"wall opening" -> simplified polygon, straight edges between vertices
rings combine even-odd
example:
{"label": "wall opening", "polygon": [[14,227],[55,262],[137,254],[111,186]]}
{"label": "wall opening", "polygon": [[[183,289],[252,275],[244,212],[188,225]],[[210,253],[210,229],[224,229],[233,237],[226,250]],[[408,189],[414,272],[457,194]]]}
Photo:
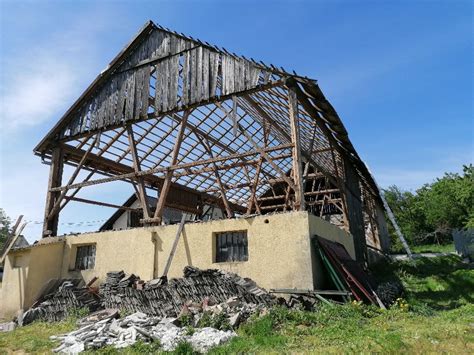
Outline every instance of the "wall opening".
{"label": "wall opening", "polygon": [[247,230],[238,231],[224,232],[215,233],[215,243],[216,247],[215,262],[227,262],[248,261],[248,247]]}
{"label": "wall opening", "polygon": [[94,244],[86,245],[78,246],[76,252],[75,265],[74,270],[80,270],[93,269],[95,265],[96,247],[95,243]]}

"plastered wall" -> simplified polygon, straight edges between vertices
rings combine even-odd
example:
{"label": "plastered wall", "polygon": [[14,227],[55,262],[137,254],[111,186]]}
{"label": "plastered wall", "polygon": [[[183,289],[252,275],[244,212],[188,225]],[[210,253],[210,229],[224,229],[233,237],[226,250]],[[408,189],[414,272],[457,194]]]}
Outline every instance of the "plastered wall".
{"label": "plastered wall", "polygon": [[40,291],[48,280],[59,277],[63,258],[64,242],[50,244],[40,245],[20,251],[11,252],[5,260],[3,280],[2,281],[1,293],[0,316],[6,318],[14,316],[18,310],[29,307],[36,299]]}
{"label": "plastered wall", "polygon": [[[236,219],[212,221],[204,223],[189,223],[185,225],[167,277],[181,277],[183,269],[187,264],[203,268],[217,268],[234,272],[246,277],[250,277],[264,287],[271,288],[289,287],[310,288],[312,284],[307,213],[289,213],[270,216],[263,216],[246,219]],[[161,276],[162,274],[178,229],[178,225],[164,226],[85,234],[78,237],[67,237],[61,275],[72,277],[82,276],[87,281],[96,275],[103,282],[107,272],[122,269],[128,273],[133,273],[146,280]],[[222,263],[215,263],[215,232],[247,230],[249,260],[244,262]],[[76,250],[79,245],[96,243],[96,255],[95,268],[91,270],[73,271]]]}
{"label": "plastered wall", "polygon": [[[201,268],[217,268],[237,273],[242,276],[251,278],[264,288],[288,288],[309,289],[318,288],[324,284],[324,272],[310,237],[317,235],[340,242],[354,255],[354,248],[351,236],[328,222],[304,212],[290,212],[288,213],[235,219],[219,220],[202,223],[186,223],[167,277],[181,277],[183,269],[187,264]],[[1,310],[5,314],[11,315],[19,309],[29,307],[44,284],[51,278],[83,278],[86,283],[96,276],[103,283],[107,272],[120,270],[140,276],[143,280],[149,280],[162,275],[179,225],[163,226],[94,233],[63,237],[63,242],[36,246],[22,252],[18,251],[10,253],[5,268]],[[248,262],[215,263],[215,232],[247,230],[248,242]],[[77,246],[96,244],[95,268],[88,270],[78,271],[74,270]],[[12,261],[19,254],[26,254],[22,266],[13,267]]]}
{"label": "plastered wall", "polygon": [[328,279],[327,274],[316,247],[316,236],[322,237],[329,240],[342,244],[348,252],[351,257],[355,259],[354,239],[351,235],[338,227],[325,221],[320,218],[313,215],[308,215],[309,232],[312,240],[311,257],[313,268],[313,283],[315,289],[323,289],[328,287]]}

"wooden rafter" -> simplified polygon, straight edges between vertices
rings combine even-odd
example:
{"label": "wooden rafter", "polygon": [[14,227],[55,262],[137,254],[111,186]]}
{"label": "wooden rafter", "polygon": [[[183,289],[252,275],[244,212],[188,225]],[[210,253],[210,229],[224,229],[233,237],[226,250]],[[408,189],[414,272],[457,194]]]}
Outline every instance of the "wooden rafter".
{"label": "wooden rafter", "polygon": [[[163,185],[157,202],[154,218],[158,224],[161,223],[164,208],[168,192],[171,185],[171,181],[173,174],[173,170],[167,171],[165,176]],[[176,164],[183,137],[184,132],[186,128],[186,123],[190,113],[190,111],[186,111],[183,115],[174,146],[171,159],[171,166]]]}
{"label": "wooden rafter", "polygon": [[[136,179],[137,187],[139,194],[141,206],[143,210],[144,216],[146,218],[150,218],[150,211],[147,194],[144,182],[142,177],[138,176]],[[137,150],[132,127],[131,125],[127,127],[127,129],[130,148],[129,149],[132,155],[133,163],[134,172],[138,173],[141,171],[140,160]]]}

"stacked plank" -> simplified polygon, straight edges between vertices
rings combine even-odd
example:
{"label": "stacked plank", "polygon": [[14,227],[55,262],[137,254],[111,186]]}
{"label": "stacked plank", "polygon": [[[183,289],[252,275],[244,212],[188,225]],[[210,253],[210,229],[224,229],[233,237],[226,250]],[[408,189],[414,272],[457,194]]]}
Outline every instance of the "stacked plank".
{"label": "stacked plank", "polygon": [[152,280],[146,284],[143,290],[134,288],[132,284],[120,288],[115,278],[109,277],[101,288],[102,306],[106,308],[115,308],[131,312],[139,311],[149,315],[161,317],[177,317],[187,301],[200,302],[206,298],[216,304],[224,302],[231,298],[236,297],[241,301],[247,303],[260,304],[268,306],[274,303],[274,298],[264,290],[258,287],[252,280],[242,278],[235,274],[213,269],[202,270],[192,267],[185,267],[183,278],[173,279],[167,283],[163,283],[158,280]]}

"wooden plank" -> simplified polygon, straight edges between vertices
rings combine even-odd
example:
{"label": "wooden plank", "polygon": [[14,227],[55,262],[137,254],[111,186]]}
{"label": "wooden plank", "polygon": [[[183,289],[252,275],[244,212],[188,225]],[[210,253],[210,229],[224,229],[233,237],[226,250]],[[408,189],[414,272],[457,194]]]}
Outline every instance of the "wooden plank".
{"label": "wooden plank", "polygon": [[209,61],[210,60],[209,51],[207,48],[203,48],[202,57],[202,91],[201,100],[208,100],[210,94],[209,90],[210,84]]}
{"label": "wooden plank", "polygon": [[169,97],[168,96],[169,109],[173,109],[177,107],[178,93],[178,89],[179,67],[179,56],[175,56],[170,59],[169,74],[170,86],[168,91]]}
{"label": "wooden plank", "polygon": [[[235,215],[230,207],[228,200],[226,196],[226,192],[220,175],[216,165],[215,163],[212,163],[214,169],[213,171],[220,190],[222,200],[226,210],[227,216],[229,218],[231,218]],[[196,136],[204,147],[211,159],[214,159],[214,154],[213,156],[212,150],[208,143],[202,140],[201,136]]]}
{"label": "wooden plank", "polygon": [[195,48],[196,54],[196,59],[194,76],[195,80],[195,95],[193,103],[197,102],[202,100],[202,88],[203,76],[202,55],[202,48],[200,45],[196,50]]}
{"label": "wooden plank", "polygon": [[247,210],[247,214],[251,214],[252,212],[254,202],[256,206],[258,206],[256,198],[256,191],[258,186],[261,169],[262,167],[263,159],[264,158],[260,157],[256,170],[254,181],[251,187],[251,195],[249,199]]}
{"label": "wooden plank", "polygon": [[[27,224],[27,222],[23,222],[20,227],[16,228],[12,231],[12,237],[8,245],[0,257],[0,264],[4,262],[4,260],[20,235],[23,230]],[[21,220],[24,216],[22,214],[17,221]]]}
{"label": "wooden plank", "polygon": [[149,104],[150,88],[150,82],[151,66],[146,66],[142,69],[143,73],[143,78],[141,92],[141,102],[140,119],[144,119],[147,118]]}
{"label": "wooden plank", "polygon": [[66,196],[65,199],[69,201],[74,201],[88,204],[106,207],[114,208],[122,210],[133,211],[138,211],[138,209],[125,206],[118,205],[104,202],[87,199],[70,196]]}
{"label": "wooden plank", "polygon": [[120,124],[122,121],[124,117],[125,104],[126,98],[127,74],[128,73],[119,73],[121,74],[117,74],[119,78],[118,83],[118,87],[117,102],[115,108],[115,115],[114,124]]}
{"label": "wooden plank", "polygon": [[125,114],[124,121],[126,122],[134,119],[134,103],[135,81],[135,77],[136,73],[132,72],[127,78],[127,89],[125,107]]}
{"label": "wooden plank", "polygon": [[183,212],[182,216],[181,221],[178,227],[177,233],[174,240],[171,250],[166,263],[162,277],[162,278],[166,278],[168,273],[177,248],[180,237],[184,228],[184,227],[186,220],[186,216]]}
{"label": "wooden plank", "polygon": [[[160,193],[155,212],[154,217],[161,220],[168,192],[171,185],[171,181],[173,173],[173,171],[167,171],[162,188],[160,191]],[[190,114],[190,111],[186,111],[183,115],[182,121],[178,132],[172,154],[171,161],[171,166],[176,164],[183,137],[186,125],[187,120]]]}
{"label": "wooden plank", "polygon": [[295,92],[289,88],[288,94],[289,110],[289,116],[290,122],[292,143],[294,144],[293,153],[292,171],[293,175],[294,183],[296,187],[295,194],[295,209],[301,211],[305,211],[305,201],[303,191],[302,160],[300,142],[300,135],[298,115],[298,103]]}
{"label": "wooden plank", "polygon": [[190,102],[190,79],[191,81],[190,74],[190,67],[191,57],[190,59],[191,53],[187,51],[184,55],[183,68],[182,73],[183,79],[183,83],[182,104],[187,106]]}
{"label": "wooden plank", "polygon": [[[140,162],[135,142],[133,130],[131,126],[128,126],[127,129],[130,149],[132,156],[133,163],[133,167],[136,173],[140,172],[141,170]],[[150,211],[145,185],[142,177],[137,177],[137,182],[141,205],[145,218],[150,218]]]}
{"label": "wooden plank", "polygon": [[43,237],[51,236],[55,236],[57,234],[58,220],[58,215],[56,215],[52,218],[49,218],[49,215],[53,208],[55,204],[56,200],[60,194],[59,192],[52,192],[51,189],[56,187],[61,186],[62,177],[63,171],[63,150],[59,147],[55,147],[52,153],[50,171],[48,183],[48,189],[46,199],[44,220],[43,227]]}
{"label": "wooden plank", "polygon": [[212,97],[216,95],[217,86],[219,69],[219,64],[220,58],[219,54],[212,51],[209,53],[210,79],[209,77],[210,82],[209,87],[209,97]]}

